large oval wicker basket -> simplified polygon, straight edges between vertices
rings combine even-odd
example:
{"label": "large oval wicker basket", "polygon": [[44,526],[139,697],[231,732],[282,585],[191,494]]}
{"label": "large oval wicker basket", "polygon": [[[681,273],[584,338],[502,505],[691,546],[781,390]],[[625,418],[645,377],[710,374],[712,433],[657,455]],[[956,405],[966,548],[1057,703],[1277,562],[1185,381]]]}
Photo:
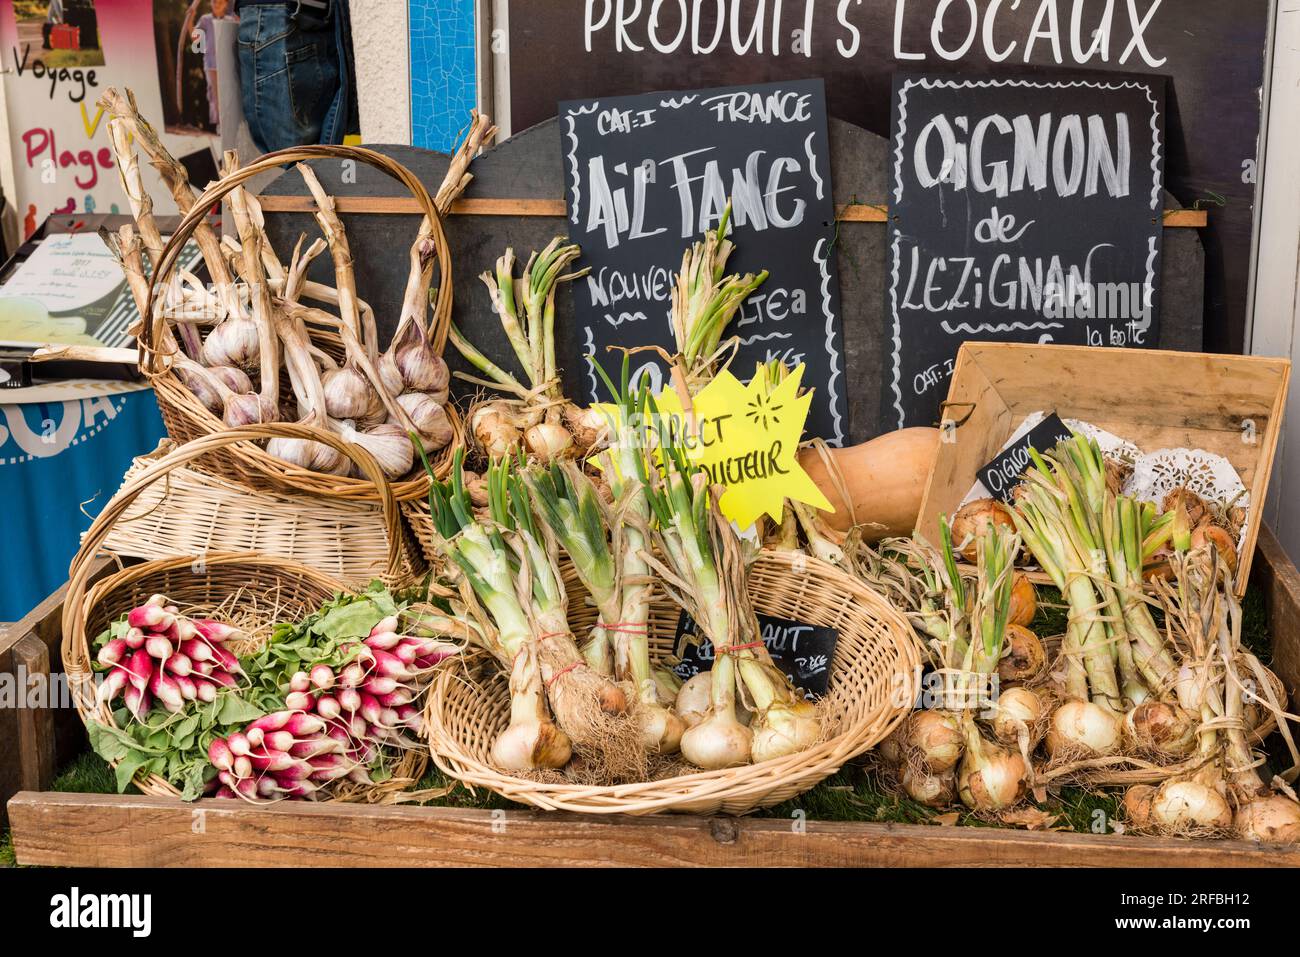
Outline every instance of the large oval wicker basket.
{"label": "large oval wicker basket", "polygon": [[[437,253],[439,284],[430,330],[435,349],[444,349],[450,326],[453,301],[452,263],[448,243],[433,198],[415,174],[398,162],[378,152],[360,147],[330,146],[302,146],[267,154],[207,187],[165,245],[146,310],[152,321],[143,322],[139,341],[142,371],[151,381],[168,435],[180,444],[229,428],[200,402],[172,370],[168,355],[160,348],[167,319],[155,298],[158,290],[165,289],[186,242],[212,207],[250,178],[290,163],[325,158],[356,160],[380,170],[407,186],[430,222]],[[194,463],[197,467],[245,486],[264,487],[275,491],[377,503],[380,496],[372,483],[363,479],[326,475],[293,465],[271,455],[257,443],[247,442],[211,451]],[[464,444],[463,422],[450,402],[445,410],[455,432],[452,441],[430,458],[436,473],[446,474],[456,450]],[[427,496],[429,478],[422,466],[392,485],[392,492],[400,502]],[[312,342],[337,358],[342,347],[336,333],[307,324]],[[281,390],[287,401],[291,391]]]}
{"label": "large oval wicker basket", "polygon": [[[662,812],[741,814],[785,801],[816,785],[887,736],[910,710],[919,690],[921,653],[909,624],[888,601],[835,567],[800,555],[764,550],[751,567],[749,589],[758,612],[839,630],[824,712],[828,735],[812,749],[782,758],[726,770],[690,773],[646,782],[609,786],[547,783],[515,777],[491,765],[491,741],[508,724],[508,682],[484,655],[471,662],[468,669],[448,668],[434,680],[426,708],[426,725],[433,761],[442,771],[472,786],[484,787],[510,799],[540,808],[593,813],[644,814]],[[669,600],[656,594],[650,621],[652,657],[671,655],[679,611]],[[571,622],[579,634],[593,616],[572,580],[568,581]]]}
{"label": "large oval wicker basket", "polygon": [[[145,562],[125,568],[89,586],[92,564],[116,522],[150,484],[165,477],[174,465],[197,457],[218,441],[249,442],[280,436],[307,438],[333,445],[356,459],[365,474],[382,482],[382,472],[370,453],[329,433],[296,425],[277,424],[242,427],[182,448],[167,461],[155,463],[119,491],[90,526],[72,563],[62,619],[62,657],[73,701],[83,721],[117,727],[112,708],[98,699],[90,642],[111,623],[153,594],[164,594],[191,616],[222,615],[236,602],[243,615],[256,617],[263,626],[249,634],[250,643],[266,641],[274,622],[300,619],[348,587],[343,582],[287,558],[253,553],[212,553]],[[407,750],[396,774],[375,789],[354,789],[348,796],[362,801],[416,786],[428,761],[420,750]],[[141,772],[133,781],[145,794],[180,797],[180,791],[161,776]],[[385,578],[400,581],[403,575],[400,552],[393,548]]]}

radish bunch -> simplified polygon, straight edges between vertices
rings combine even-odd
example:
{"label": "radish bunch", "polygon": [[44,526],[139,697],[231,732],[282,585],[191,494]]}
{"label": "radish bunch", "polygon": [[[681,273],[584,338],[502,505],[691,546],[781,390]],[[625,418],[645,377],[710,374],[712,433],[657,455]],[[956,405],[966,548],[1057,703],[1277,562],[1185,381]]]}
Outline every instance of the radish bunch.
{"label": "radish bunch", "polygon": [[101,701],[111,702],[121,695],[129,712],[140,722],[157,701],[170,713],[180,712],[189,701],[213,702],[221,688],[235,687],[243,673],[235,654],[224,645],[243,636],[242,631],[214,619],[186,617],[163,595],[153,595],[142,605],[132,608],[126,617],[126,634],[109,640],[99,650],[97,660],[108,672],[99,691]]}
{"label": "radish bunch", "polygon": [[284,709],[254,721],[243,731],[212,742],[208,758],[218,770],[216,797],[240,797],[250,800],[293,798],[313,799],[321,789],[342,778],[373,785],[367,769],[379,756],[381,746],[412,747],[423,726],[417,699],[427,686],[432,667],[460,650],[457,646],[431,638],[399,633],[399,618],[390,615],[379,622],[359,647],[341,649],[353,657],[337,669],[323,663],[291,675]]}
{"label": "radish bunch", "polygon": [[329,783],[346,776],[363,783],[371,783],[364,767],[346,754],[347,742],[339,736],[327,732],[327,723],[319,716],[291,710],[281,710],[254,720],[243,731],[234,733],[225,738],[214,738],[208,749],[208,759],[218,771],[216,797],[242,797],[249,800],[276,800],[284,798],[310,798]]}

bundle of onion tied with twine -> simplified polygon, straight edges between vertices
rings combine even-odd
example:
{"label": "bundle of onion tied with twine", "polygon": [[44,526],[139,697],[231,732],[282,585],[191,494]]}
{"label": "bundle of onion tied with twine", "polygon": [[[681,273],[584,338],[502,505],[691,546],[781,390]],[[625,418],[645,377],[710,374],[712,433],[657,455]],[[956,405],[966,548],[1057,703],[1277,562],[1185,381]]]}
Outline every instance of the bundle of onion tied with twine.
{"label": "bundle of onion tied with twine", "polygon": [[[175,271],[158,297],[169,323],[156,347],[197,399],[230,428],[257,422],[296,421],[335,431],[369,450],[390,478],[405,476],[414,466],[413,435],[427,452],[443,448],[455,437],[447,412],[449,371],[433,341],[426,315],[438,249],[432,224],[425,217],[410,253],[411,264],[400,318],[389,348],[380,354],[375,313],[357,294],[352,254],[334,203],[309,167],[296,165],[316,202],[316,219],[325,237],[307,245],[301,236],[286,267],[267,239],[260,205],[240,186],[227,194],[237,236],[220,239],[206,221],[198,221],[193,233],[210,277],[208,286],[183,268]],[[123,267],[142,315],[147,317],[150,289],[145,270],[157,271],[165,248],[140,172],[137,145],[160,173],[182,214],[189,214],[199,200],[181,167],[137,108],[133,95],[108,89],[98,103],[109,113],[108,130],[136,225],[104,237]],[[433,203],[441,215],[470,182],[469,163],[495,132],[488,119],[476,112]],[[358,474],[348,458],[322,444],[302,439],[272,439],[266,451],[293,465],[322,474]],[[335,330],[344,344],[342,363],[323,351],[309,338],[309,325]],[[305,278],[309,264],[328,249],[334,266],[334,287]],[[223,174],[229,179],[239,168],[236,154],[225,154]],[[279,382],[282,365],[293,393],[282,402]],[[304,304],[303,299],[331,306],[336,312]]]}
{"label": "bundle of onion tied with twine", "polygon": [[879,552],[864,548],[859,561],[872,557],[862,576],[898,601],[927,643],[933,669],[925,709],[914,712],[881,747],[881,755],[894,769],[901,789],[915,801],[940,808],[959,800],[976,812],[992,815],[1020,803],[1033,781],[1032,752],[1041,740],[1048,703],[1034,683],[1046,658],[1037,637],[1025,627],[1034,610],[1015,598],[1019,577],[1013,565],[1021,540],[1010,527],[987,524],[975,539],[976,573],[964,579],[958,567],[951,528],[941,517],[942,545],[937,551],[923,541],[885,543]]}
{"label": "bundle of onion tied with twine", "polygon": [[[1176,550],[1172,558],[1173,580],[1158,585],[1168,618],[1184,649],[1174,691],[1178,706],[1194,727],[1192,753],[1176,773],[1157,785],[1138,784],[1127,791],[1123,804],[1129,824],[1141,830],[1179,834],[1234,834],[1240,838],[1269,843],[1300,842],[1300,807],[1294,789],[1300,758],[1289,722],[1300,720],[1281,711],[1280,703],[1271,699],[1270,683],[1259,660],[1242,645],[1242,609],[1236,597],[1231,564],[1213,543],[1205,543],[1188,552]],[[1291,768],[1276,776],[1268,769],[1266,756],[1252,750],[1248,737],[1253,724],[1248,711],[1262,705],[1274,711],[1292,763]]]}

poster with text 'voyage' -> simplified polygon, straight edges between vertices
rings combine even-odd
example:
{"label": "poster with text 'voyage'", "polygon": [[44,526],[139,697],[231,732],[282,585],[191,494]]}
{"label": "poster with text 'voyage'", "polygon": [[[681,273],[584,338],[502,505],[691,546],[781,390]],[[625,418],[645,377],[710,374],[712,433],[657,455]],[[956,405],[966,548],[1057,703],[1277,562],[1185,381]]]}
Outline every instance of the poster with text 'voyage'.
{"label": "poster with text 'voyage'", "polygon": [[1164,190],[1164,81],[1157,77],[982,78],[900,75],[895,78],[890,149],[890,220],[887,250],[886,333],[889,349],[882,405],[890,427],[936,425],[960,342],[968,340],[1041,342],[1153,348],[1157,339]]}
{"label": "poster with text 'voyage'", "polygon": [[[730,369],[744,381],[752,377],[756,362],[782,358],[791,368],[806,362],[805,383],[815,389],[807,433],[841,445],[848,433],[846,387],[824,89],[820,79],[714,89],[568,101],[559,104],[569,237],[583,248],[579,264],[592,270],[574,285],[576,329],[561,333],[567,393],[590,401],[609,398],[590,364],[592,357],[613,371],[621,360],[606,347],[657,345],[674,352],[670,320],[671,294],[686,249],[719,222],[729,199],[732,205],[730,237],[737,246],[725,268],[733,273],[769,271],[767,281],[746,300],[724,337],[737,336],[741,344]],[[657,394],[664,382],[662,363],[643,352],[633,358]]]}

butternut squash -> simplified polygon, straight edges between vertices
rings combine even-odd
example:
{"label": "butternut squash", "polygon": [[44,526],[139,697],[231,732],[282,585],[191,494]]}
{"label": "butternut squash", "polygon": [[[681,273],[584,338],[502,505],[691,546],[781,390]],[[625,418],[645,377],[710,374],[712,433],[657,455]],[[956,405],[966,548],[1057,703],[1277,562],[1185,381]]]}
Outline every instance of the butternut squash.
{"label": "butternut squash", "polygon": [[[937,455],[940,434],[938,429],[917,427],[891,432],[856,446],[839,449],[826,447],[801,449],[797,459],[836,510],[832,512],[820,512],[821,518],[834,529],[847,532],[855,522],[864,526],[864,538],[871,542],[886,537],[911,534],[915,528],[926,484]],[[841,490],[845,490],[849,498],[847,503]]]}

